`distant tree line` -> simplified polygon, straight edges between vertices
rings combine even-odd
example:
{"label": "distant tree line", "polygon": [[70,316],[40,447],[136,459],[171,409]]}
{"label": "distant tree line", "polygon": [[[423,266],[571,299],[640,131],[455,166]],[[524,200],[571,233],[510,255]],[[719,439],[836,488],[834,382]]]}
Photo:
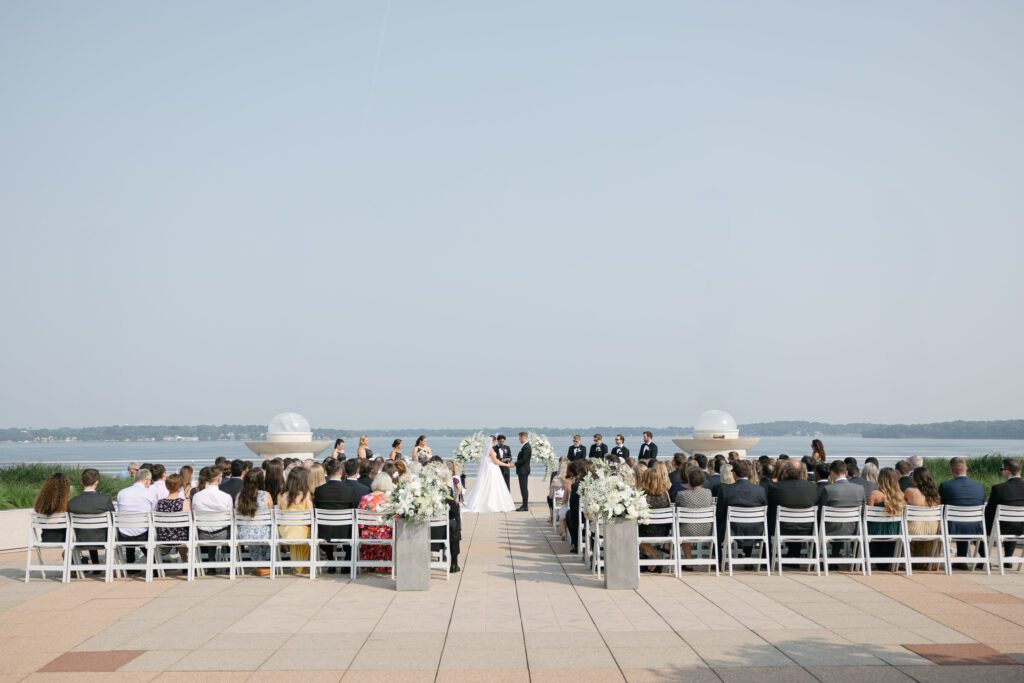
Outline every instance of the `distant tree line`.
{"label": "distant tree line", "polygon": [[1024,420],[1005,420],[1003,421],[958,421],[909,425],[878,425],[861,433],[866,438],[929,438],[952,439],[1024,439]]}

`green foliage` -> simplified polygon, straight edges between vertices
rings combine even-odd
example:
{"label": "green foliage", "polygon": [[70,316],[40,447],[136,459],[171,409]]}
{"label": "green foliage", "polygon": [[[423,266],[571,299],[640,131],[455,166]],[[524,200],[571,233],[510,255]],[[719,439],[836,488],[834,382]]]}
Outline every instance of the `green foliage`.
{"label": "green foliage", "polygon": [[[63,466],[35,464],[0,467],[0,510],[28,508],[33,507],[38,492],[43,482],[54,473],[61,472],[67,477],[72,487],[71,496],[80,492],[81,469]],[[114,498],[121,489],[131,485],[132,481],[101,475],[97,490]]]}

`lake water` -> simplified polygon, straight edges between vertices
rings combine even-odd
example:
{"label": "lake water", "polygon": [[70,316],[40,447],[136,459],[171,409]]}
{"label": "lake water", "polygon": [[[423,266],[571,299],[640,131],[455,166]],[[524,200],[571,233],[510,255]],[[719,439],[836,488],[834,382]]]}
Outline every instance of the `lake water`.
{"label": "lake water", "polygon": [[[0,443],[0,465],[27,462],[64,462],[95,466],[106,473],[122,470],[127,462],[160,462],[176,469],[183,464],[207,465],[217,457],[256,459],[242,442],[81,442],[77,443]],[[884,465],[912,455],[928,457],[976,456],[994,453],[1019,456],[1024,454],[1024,440],[882,439],[866,439],[855,436],[823,438],[829,458],[852,456],[861,461],[868,456],[876,456]],[[763,437],[760,442],[748,455],[788,453],[792,456],[802,456],[810,452],[810,437]],[[410,453],[415,434],[371,438],[370,445],[376,454],[387,456],[393,438],[403,438],[406,454]],[[435,454],[449,458],[462,437],[433,437],[428,440]],[[669,457],[677,450],[671,442],[671,438],[687,438],[691,435],[657,435],[655,439],[663,459]],[[555,437],[551,442],[560,456],[565,453],[571,441],[568,437]],[[626,435],[626,445],[635,456],[641,442],[640,435]],[[533,476],[544,476],[544,467],[533,467]],[[518,438],[512,438],[513,454],[518,450]],[[356,443],[348,445],[354,455]],[[470,466],[467,473],[472,475],[475,467]]]}

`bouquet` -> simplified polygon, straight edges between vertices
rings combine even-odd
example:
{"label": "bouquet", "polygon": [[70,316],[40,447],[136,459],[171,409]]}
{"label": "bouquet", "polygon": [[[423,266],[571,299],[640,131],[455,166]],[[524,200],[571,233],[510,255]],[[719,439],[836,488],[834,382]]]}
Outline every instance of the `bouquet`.
{"label": "bouquet", "polygon": [[443,478],[439,476],[437,464],[423,468],[419,474],[407,473],[396,485],[382,509],[385,513],[409,522],[426,522],[438,518],[448,518],[448,501],[452,495],[451,489],[447,482],[447,469]]}
{"label": "bouquet", "polygon": [[463,439],[458,445],[454,453],[454,458],[459,462],[463,464],[470,461],[478,461],[483,457],[484,436],[483,432],[477,432],[472,435]]}
{"label": "bouquet", "polygon": [[550,473],[556,466],[557,461],[557,457],[548,439],[543,435],[530,432],[528,435],[528,442],[531,447],[531,452],[532,458],[535,458],[543,462],[546,468],[546,473]]}
{"label": "bouquet", "polygon": [[582,510],[592,519],[610,520],[618,518],[634,519],[641,523],[648,523],[650,519],[650,508],[644,494],[629,484],[619,472],[603,461],[599,461],[585,479],[580,483],[579,492]]}

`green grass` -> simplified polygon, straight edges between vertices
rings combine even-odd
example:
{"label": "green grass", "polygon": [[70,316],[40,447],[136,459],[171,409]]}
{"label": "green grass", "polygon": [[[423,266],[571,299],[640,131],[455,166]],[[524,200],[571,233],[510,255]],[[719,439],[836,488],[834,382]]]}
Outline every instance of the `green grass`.
{"label": "green grass", "polygon": [[[0,510],[28,508],[33,507],[38,492],[43,482],[54,473],[63,472],[72,485],[72,495],[76,495],[80,490],[81,469],[59,466],[37,465],[16,465],[8,467],[0,467]],[[114,498],[121,489],[131,484],[131,481],[108,476],[102,474],[97,490]]]}
{"label": "green grass", "polygon": [[[986,500],[992,486],[1003,481],[1001,470],[1003,455],[997,453],[984,456],[967,458],[968,476],[973,479],[982,483],[985,488]],[[942,458],[925,458],[925,466],[931,473],[937,484],[952,479],[949,468],[949,460]]]}

